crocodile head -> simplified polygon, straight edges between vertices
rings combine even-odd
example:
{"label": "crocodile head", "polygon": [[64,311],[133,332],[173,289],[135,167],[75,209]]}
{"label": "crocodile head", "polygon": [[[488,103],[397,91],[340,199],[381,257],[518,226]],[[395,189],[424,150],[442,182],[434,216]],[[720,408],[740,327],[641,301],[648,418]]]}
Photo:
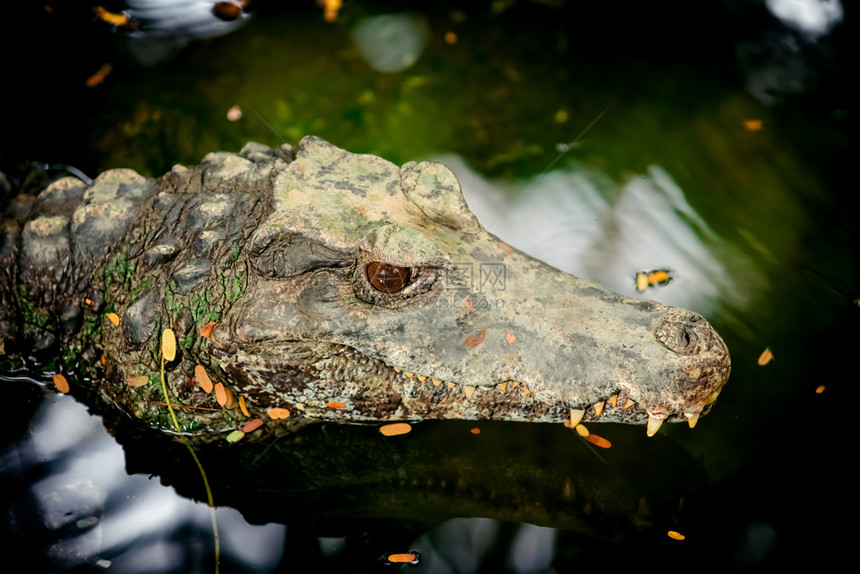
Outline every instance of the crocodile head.
{"label": "crocodile head", "polygon": [[315,137],[302,139],[291,162],[280,162],[267,181],[271,187],[267,213],[241,246],[248,281],[241,295],[214,328],[210,341],[212,358],[244,397],[260,405],[281,406],[308,417],[356,421],[382,421],[451,418],[570,422],[594,420],[647,424],[652,435],[664,420],[695,422],[710,406],[729,376],[730,360],[725,344],[706,320],[696,313],[646,300],[624,297],[586,280],[564,273],[507,245],[483,228],[466,204],[455,175],[443,165],[431,162],[409,163],[401,167],[374,156],[347,153]]}

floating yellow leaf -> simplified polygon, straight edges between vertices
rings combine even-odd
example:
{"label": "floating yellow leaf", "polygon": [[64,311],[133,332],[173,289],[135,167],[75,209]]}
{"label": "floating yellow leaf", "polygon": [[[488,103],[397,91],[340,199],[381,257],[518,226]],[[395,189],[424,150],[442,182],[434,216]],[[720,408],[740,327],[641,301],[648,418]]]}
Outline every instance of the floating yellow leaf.
{"label": "floating yellow leaf", "polygon": [[826,387],[825,385],[820,385],[815,389],[815,393],[817,394],[821,394],[825,391]]}
{"label": "floating yellow leaf", "polygon": [[742,124],[744,130],[752,132],[755,131],[761,131],[764,126],[763,120],[759,119],[747,119]]}
{"label": "floating yellow leaf", "polygon": [[471,433],[477,435],[481,433],[480,428],[476,427],[475,427],[471,429],[470,430]]}
{"label": "floating yellow leaf", "polygon": [[590,434],[588,430],[585,426],[581,424],[577,424],[575,427],[576,432],[582,437],[586,437]]}
{"label": "floating yellow leaf", "polygon": [[238,401],[241,412],[246,416],[250,417],[251,416],[246,406],[245,401],[243,396],[239,396]]}
{"label": "floating yellow leaf", "polygon": [[116,313],[111,312],[107,313],[106,312],[106,317],[112,322],[114,326],[118,326],[119,324],[119,317]]}
{"label": "floating yellow leaf", "polygon": [[682,534],[676,531],[671,530],[667,532],[667,534],[670,538],[677,540],[684,540],[685,536]]}
{"label": "floating yellow leaf", "polygon": [[412,428],[410,424],[406,423],[393,423],[391,424],[384,425],[379,428],[379,432],[385,436],[395,436],[405,434],[410,432]]}
{"label": "floating yellow leaf", "polygon": [[203,366],[199,364],[195,366],[195,377],[198,383],[203,390],[207,393],[211,393],[214,387],[213,383],[205,370]]}
{"label": "floating yellow leaf", "polygon": [[339,402],[327,402],[325,407],[336,409],[345,409],[346,407],[345,403]]}
{"label": "floating yellow leaf", "polygon": [[200,336],[206,338],[210,337],[213,329],[216,324],[214,321],[211,321],[201,327],[200,332]]}
{"label": "floating yellow leaf", "polygon": [[70,387],[68,382],[64,375],[58,373],[54,373],[52,377],[54,385],[58,391],[64,394],[70,392]]}
{"label": "floating yellow leaf", "polygon": [[127,377],[126,380],[127,385],[131,387],[137,387],[142,386],[148,383],[149,377],[145,375],[140,375],[136,376]]}
{"label": "floating yellow leaf", "polygon": [[764,366],[768,364],[773,359],[773,355],[772,351],[767,347],[761,354],[758,359],[757,362],[759,366]]}
{"label": "floating yellow leaf", "polygon": [[168,328],[163,331],[162,335],[161,348],[163,357],[168,363],[174,360],[176,356],[176,340],[175,335],[172,329]]}
{"label": "floating yellow leaf", "polygon": [[226,390],[222,383],[218,383],[214,384],[214,390],[217,401],[219,405],[224,406],[227,401],[227,395]]}
{"label": "floating yellow leaf", "polygon": [[394,553],[388,554],[383,557],[384,561],[389,563],[410,564],[414,565],[418,564],[420,557],[417,552],[408,552],[406,553]]}
{"label": "floating yellow leaf", "polygon": [[242,431],[247,434],[252,432],[257,429],[263,425],[263,421],[260,419],[254,419],[249,421],[242,427]]}
{"label": "floating yellow leaf", "polygon": [[282,419],[290,417],[290,413],[286,408],[276,407],[268,410],[268,416],[273,419]]}
{"label": "floating yellow leaf", "polygon": [[227,435],[226,440],[229,442],[233,443],[237,442],[243,438],[246,434],[241,430],[235,430]]}
{"label": "floating yellow leaf", "polygon": [[587,441],[601,448],[611,448],[611,443],[606,439],[593,434],[587,434],[589,435],[582,437]]}

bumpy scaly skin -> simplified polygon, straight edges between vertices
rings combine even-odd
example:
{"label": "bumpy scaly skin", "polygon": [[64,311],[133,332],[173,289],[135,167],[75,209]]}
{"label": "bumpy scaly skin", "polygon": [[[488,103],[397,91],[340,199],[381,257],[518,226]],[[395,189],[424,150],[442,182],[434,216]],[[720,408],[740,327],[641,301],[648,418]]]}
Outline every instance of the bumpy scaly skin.
{"label": "bumpy scaly skin", "polygon": [[[239,154],[213,153],[193,168],[177,167],[156,181],[127,170],[106,171],[89,187],[70,179],[58,181],[35,198],[18,197],[7,210],[0,250],[0,332],[5,359],[45,358],[60,350],[63,368],[92,383],[104,399],[153,424],[165,424],[159,383],[159,333],[168,326],[178,334],[180,353],[166,370],[175,401],[189,407],[219,407],[191,379],[196,365],[202,365],[213,380],[223,382],[256,413],[279,406],[302,418],[361,422],[457,418],[555,422],[585,420],[648,423],[651,434],[662,420],[696,420],[717,395],[730,373],[729,355],[723,341],[701,316],[686,310],[618,295],[586,280],[565,274],[508,246],[483,228],[466,205],[454,174],[441,164],[426,162],[397,166],[375,156],[350,154],[312,136],[293,148],[248,144]],[[179,408],[186,426],[204,435],[236,427],[242,417],[236,407],[225,411]],[[382,266],[409,278],[389,293],[371,278]],[[148,385],[130,388],[127,379],[148,376]],[[202,325],[215,321],[210,338],[199,335]],[[119,316],[118,327],[107,319],[108,312]]]}

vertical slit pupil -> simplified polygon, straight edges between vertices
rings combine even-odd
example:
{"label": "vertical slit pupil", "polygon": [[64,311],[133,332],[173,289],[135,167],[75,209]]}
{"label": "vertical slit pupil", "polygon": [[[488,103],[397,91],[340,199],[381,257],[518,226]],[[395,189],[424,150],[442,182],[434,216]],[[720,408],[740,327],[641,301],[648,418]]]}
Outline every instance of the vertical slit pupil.
{"label": "vertical slit pupil", "polygon": [[373,288],[383,293],[390,294],[398,293],[408,286],[411,282],[411,268],[378,261],[374,261],[367,264],[366,271],[368,280]]}

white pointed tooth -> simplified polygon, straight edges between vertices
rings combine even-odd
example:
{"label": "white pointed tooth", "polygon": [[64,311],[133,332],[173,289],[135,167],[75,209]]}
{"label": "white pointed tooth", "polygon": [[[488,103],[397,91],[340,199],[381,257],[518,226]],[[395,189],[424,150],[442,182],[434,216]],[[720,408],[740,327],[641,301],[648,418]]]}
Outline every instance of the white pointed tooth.
{"label": "white pointed tooth", "polygon": [[595,413],[595,414],[598,418],[601,414],[603,410],[605,403],[605,401],[598,401],[600,402],[596,402],[593,406]]}
{"label": "white pointed tooth", "polygon": [[659,429],[663,422],[666,416],[656,416],[649,413],[648,416],[648,420],[646,429],[646,433],[648,437],[654,436]]}
{"label": "white pointed tooth", "polygon": [[585,409],[576,409],[570,408],[570,424],[571,428],[575,428],[579,424],[583,417],[585,413]]}
{"label": "white pointed tooth", "polygon": [[464,387],[465,395],[467,398],[472,396],[474,393],[477,387],[469,385],[465,385]]}
{"label": "white pointed tooth", "polygon": [[701,411],[696,411],[692,412],[686,412],[684,413],[688,420],[689,427],[694,428],[698,420]]}

